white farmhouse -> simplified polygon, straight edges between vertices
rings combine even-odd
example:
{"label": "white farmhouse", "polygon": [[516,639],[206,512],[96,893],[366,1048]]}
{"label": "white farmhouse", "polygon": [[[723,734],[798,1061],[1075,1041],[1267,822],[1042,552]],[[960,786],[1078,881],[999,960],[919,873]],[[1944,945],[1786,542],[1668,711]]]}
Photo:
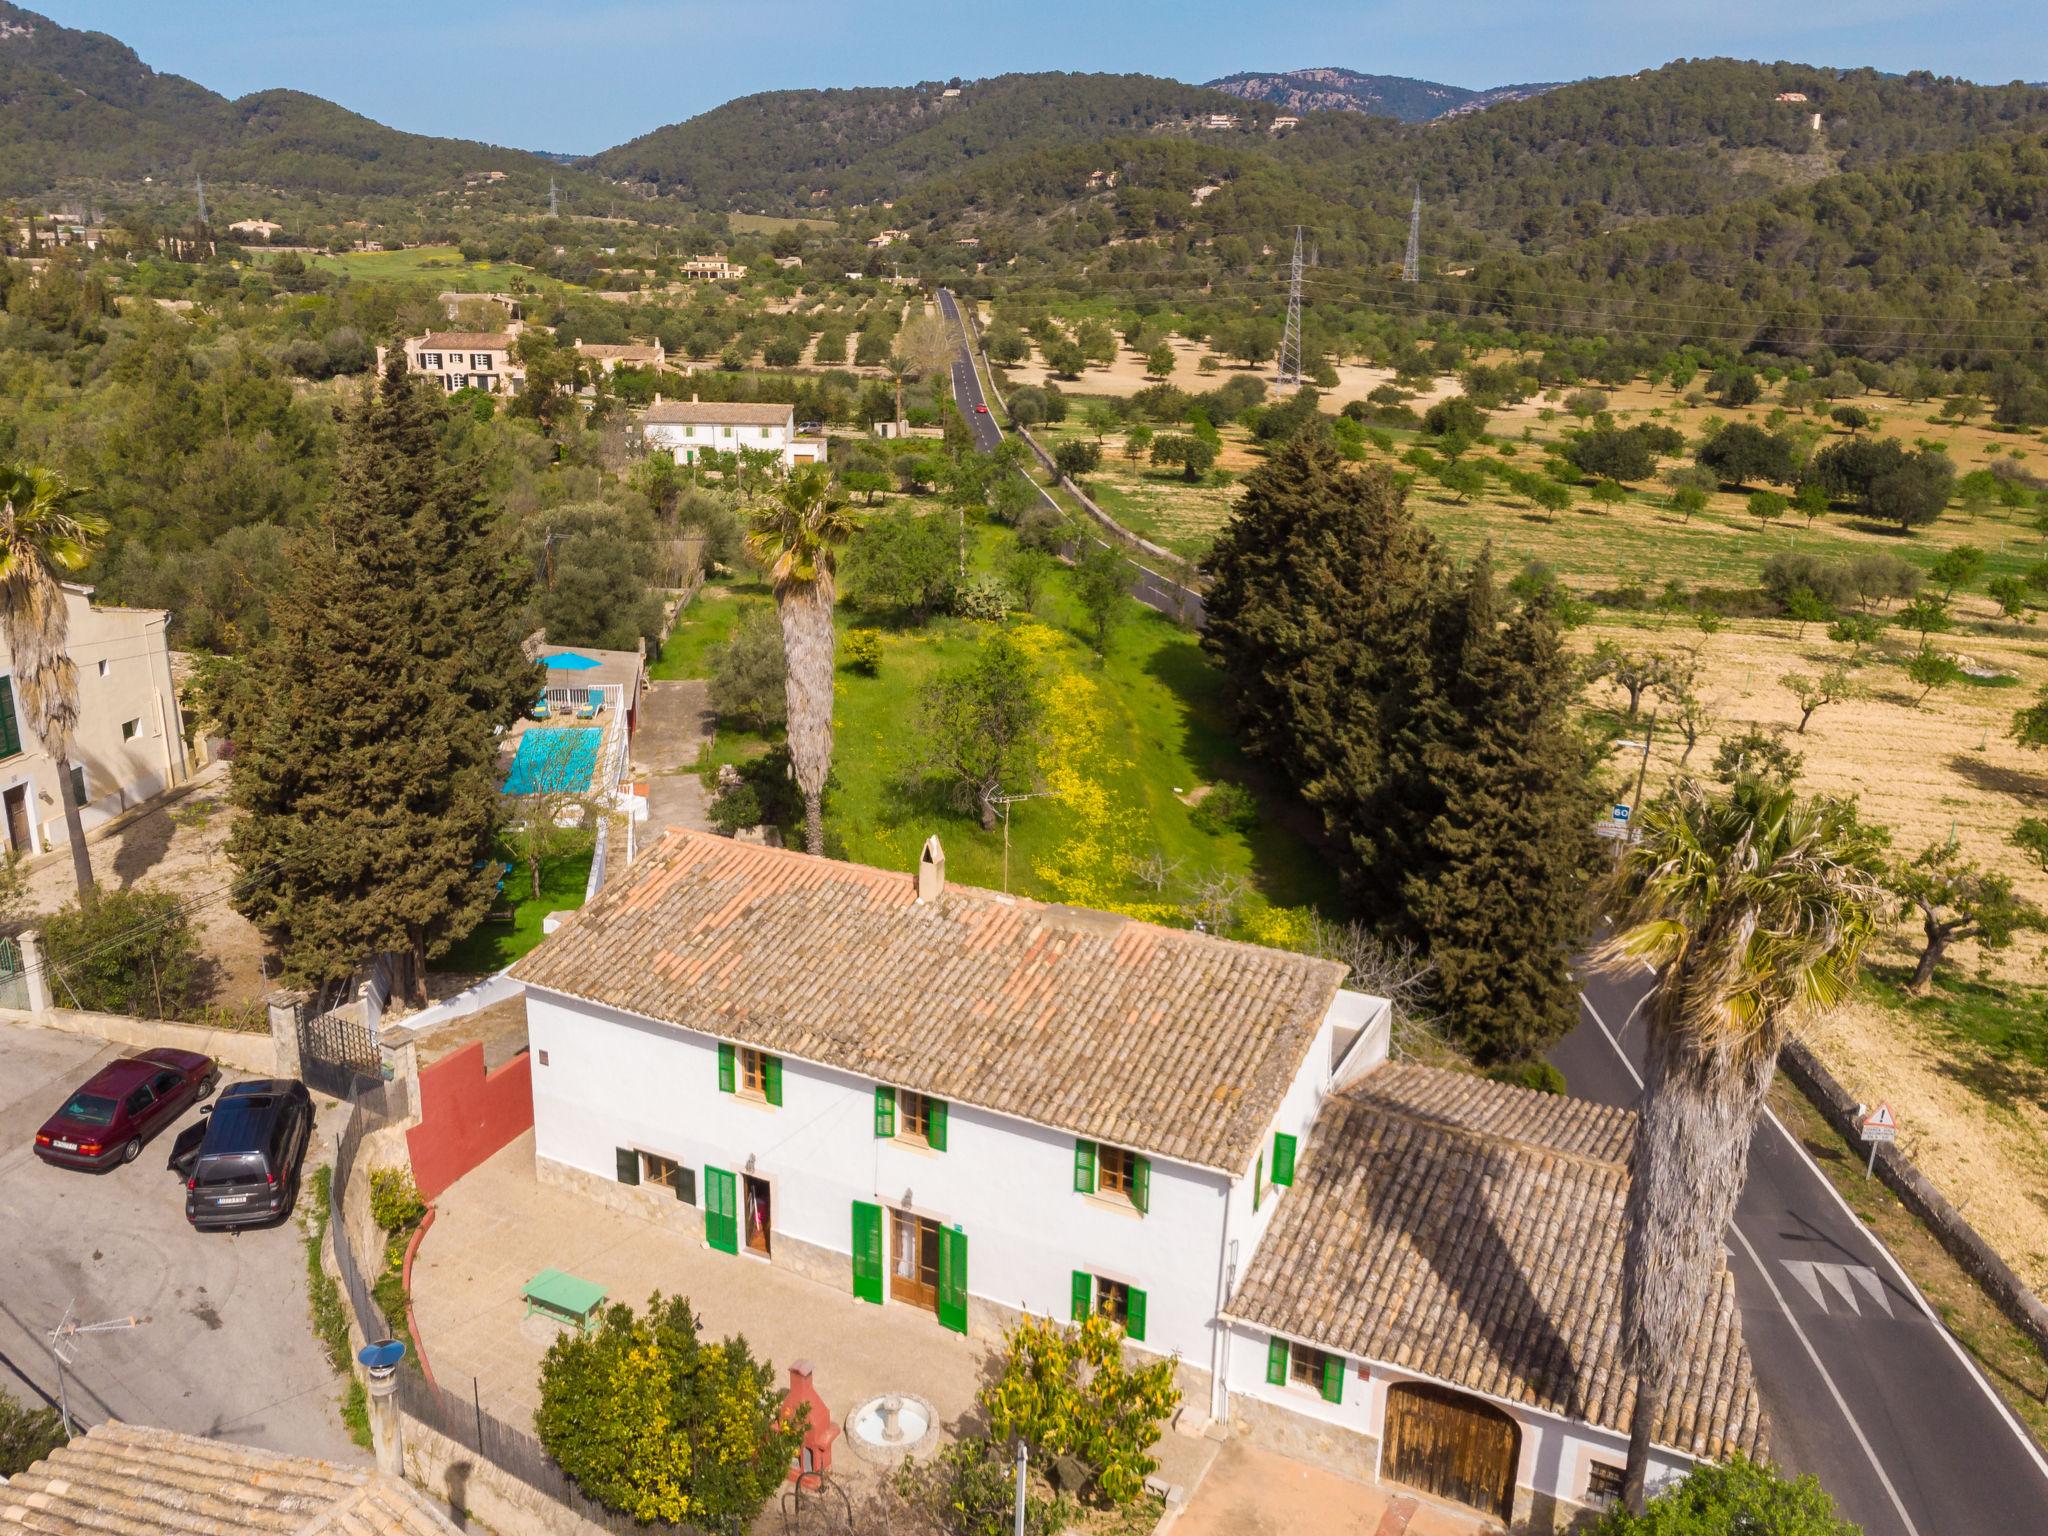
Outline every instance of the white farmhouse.
{"label": "white farmhouse", "polygon": [[[1066,1318],[1108,1311],[1137,1352],[1173,1356],[1194,1414],[1365,1477],[1399,1478],[1505,1518],[1563,1521],[1604,1499],[1622,1459],[1630,1397],[1612,1358],[1629,1114],[1387,1059],[1391,1011],[1384,1000],[1344,990],[1336,962],[950,884],[934,838],[913,876],[676,830],[511,970],[526,986],[538,1178],[690,1233],[735,1261],[778,1264],[875,1306],[926,1310],[937,1327],[991,1337],[1025,1313]],[[1764,1444],[1762,1419],[1726,1271],[1657,1427],[1657,1475]]]}
{"label": "white farmhouse", "polygon": [[678,463],[695,463],[706,449],[729,454],[741,448],[779,453],[785,469],[800,464],[825,462],[827,445],[824,436],[797,432],[793,405],[762,402],[740,402],[664,401],[658,396],[642,415],[642,439],[648,449],[667,449]]}

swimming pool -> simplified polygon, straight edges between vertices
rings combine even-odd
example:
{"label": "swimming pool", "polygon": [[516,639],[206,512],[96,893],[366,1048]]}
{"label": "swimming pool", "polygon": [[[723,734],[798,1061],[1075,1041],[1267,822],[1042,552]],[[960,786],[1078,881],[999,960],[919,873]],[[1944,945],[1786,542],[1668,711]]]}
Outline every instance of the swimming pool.
{"label": "swimming pool", "polygon": [[589,790],[603,733],[600,729],[554,727],[527,730],[520,735],[515,755],[503,787],[503,794],[518,796],[546,793],[579,794]]}

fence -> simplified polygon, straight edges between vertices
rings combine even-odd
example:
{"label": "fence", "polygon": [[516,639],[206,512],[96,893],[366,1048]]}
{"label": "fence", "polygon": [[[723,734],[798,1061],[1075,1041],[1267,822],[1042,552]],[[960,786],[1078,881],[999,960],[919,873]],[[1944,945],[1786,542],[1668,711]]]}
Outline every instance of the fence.
{"label": "fence", "polygon": [[[473,1380],[468,1398],[430,1381],[409,1363],[398,1375],[396,1396],[400,1412],[462,1447],[482,1461],[595,1526],[621,1536],[739,1536],[738,1520],[716,1534],[699,1527],[641,1523],[599,1506],[581,1494],[532,1435],[482,1410]],[[373,1131],[401,1123],[409,1114],[410,1096],[403,1080],[393,1080],[349,1098],[350,1110],[337,1143],[329,1195],[329,1224],[335,1262],[358,1328],[367,1341],[386,1338],[390,1330],[352,1250],[345,1214],[345,1194],[365,1137]]]}

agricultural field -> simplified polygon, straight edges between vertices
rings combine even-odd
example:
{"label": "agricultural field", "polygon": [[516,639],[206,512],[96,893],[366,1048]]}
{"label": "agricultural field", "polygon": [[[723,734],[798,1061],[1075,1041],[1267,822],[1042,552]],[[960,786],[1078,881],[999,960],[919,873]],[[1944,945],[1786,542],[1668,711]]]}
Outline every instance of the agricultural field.
{"label": "agricultural field", "polygon": [[504,291],[517,277],[533,288],[562,286],[540,277],[530,269],[513,262],[465,261],[455,246],[422,246],[390,251],[311,255],[304,258],[309,266],[319,270],[343,274],[359,281],[430,279],[449,291]]}

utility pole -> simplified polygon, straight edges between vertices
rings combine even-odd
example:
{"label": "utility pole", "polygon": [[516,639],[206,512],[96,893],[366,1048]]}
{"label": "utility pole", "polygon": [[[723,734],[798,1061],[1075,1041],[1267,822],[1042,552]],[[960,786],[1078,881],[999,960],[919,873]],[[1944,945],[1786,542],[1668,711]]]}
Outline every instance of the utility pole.
{"label": "utility pole", "polygon": [[558,218],[558,190],[556,180],[551,174],[549,194],[550,218]]}
{"label": "utility pole", "polygon": [[1419,282],[1420,224],[1422,203],[1418,184],[1415,189],[1401,281],[1407,283]]}
{"label": "utility pole", "polygon": [[197,178],[195,183],[197,194],[197,215],[199,225],[203,228],[209,223],[209,219],[203,184],[203,176]]}
{"label": "utility pole", "polygon": [[1302,230],[1298,225],[1295,231],[1285,325],[1279,356],[1279,384],[1299,387],[1301,380],[1301,301],[1304,265]]}
{"label": "utility pole", "polygon": [[1025,1536],[1026,1526],[1026,1478],[1028,1463],[1028,1449],[1021,1436],[1017,1443],[1013,1536]]}
{"label": "utility pole", "polygon": [[1004,831],[1002,891],[1006,895],[1008,890],[1010,844],[1009,837],[1010,806],[1014,803],[1031,799],[1047,797],[1051,792],[1034,792],[1021,794],[990,796],[991,803],[1002,806]]}
{"label": "utility pole", "polygon": [[1627,848],[1636,838],[1636,819],[1639,814],[1654,731],[1657,710],[1653,707],[1648,715],[1643,739],[1640,743],[1624,742],[1619,744],[1627,748],[1640,747],[1641,755],[1633,796],[1628,807],[1629,820],[1622,828],[1622,836],[1617,841],[1616,861],[1618,865]]}

